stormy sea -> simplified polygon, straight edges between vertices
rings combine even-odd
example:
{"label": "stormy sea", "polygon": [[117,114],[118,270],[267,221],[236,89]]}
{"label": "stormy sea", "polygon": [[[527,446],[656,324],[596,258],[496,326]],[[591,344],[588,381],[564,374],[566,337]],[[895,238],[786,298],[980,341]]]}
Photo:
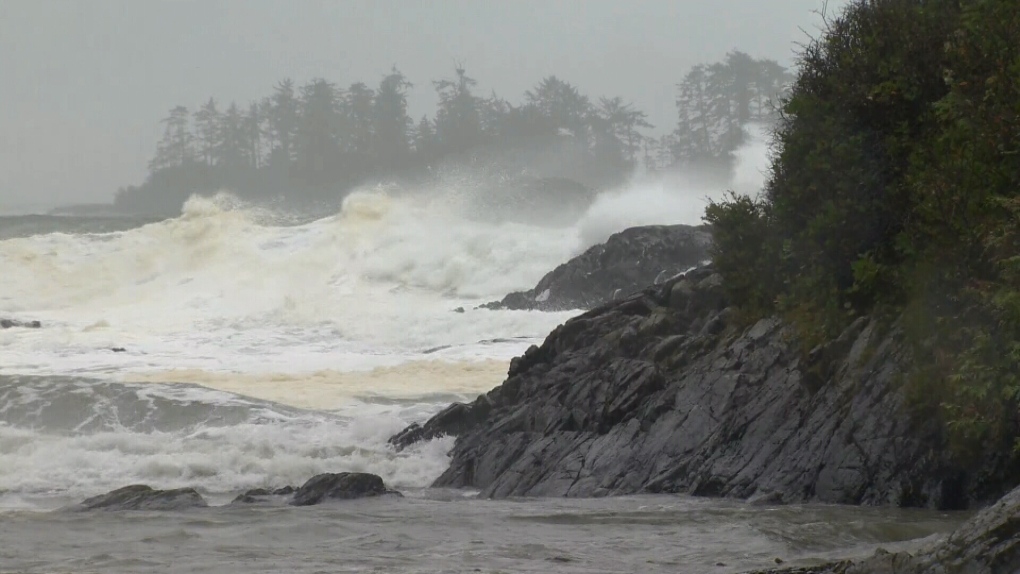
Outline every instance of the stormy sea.
{"label": "stormy sea", "polygon": [[[373,186],[350,193],[335,213],[310,218],[241,203],[228,194],[191,198],[178,217],[169,219],[0,213],[0,317],[19,322],[40,321],[40,328],[0,328],[0,572],[651,572],[738,572],[873,552],[950,530],[963,516],[926,511],[809,505],[761,506],[731,500],[655,495],[592,499],[480,499],[475,492],[429,488],[445,467],[452,439],[442,438],[396,453],[386,440],[409,423],[425,419],[453,401],[470,400],[502,382],[509,361],[575,313],[479,310],[478,305],[531,286],[545,273],[615,231],[640,223],[697,223],[705,202],[694,193],[679,197],[652,185],[600,197],[568,226],[465,216],[465,190],[423,193]],[[370,471],[404,494],[304,508],[232,506],[229,501],[247,489],[298,485],[319,472]],[[67,512],[66,507],[89,497],[135,483],[160,488],[195,487],[211,507],[178,512]]]}

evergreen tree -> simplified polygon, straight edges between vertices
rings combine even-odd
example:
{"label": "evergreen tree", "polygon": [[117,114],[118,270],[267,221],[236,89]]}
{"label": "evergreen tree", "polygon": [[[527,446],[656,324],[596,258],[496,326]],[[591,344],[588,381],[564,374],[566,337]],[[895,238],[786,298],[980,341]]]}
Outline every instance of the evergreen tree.
{"label": "evergreen tree", "polygon": [[257,102],[251,102],[243,119],[243,130],[246,144],[244,150],[247,164],[256,169],[262,167],[263,150],[262,150],[263,120],[263,112],[265,108]]}
{"label": "evergreen tree", "polygon": [[424,114],[414,130],[413,138],[414,154],[418,164],[425,166],[430,166],[437,156],[438,147],[436,135],[433,123]]}
{"label": "evergreen tree", "polygon": [[288,78],[277,84],[266,106],[267,114],[268,133],[271,146],[270,164],[276,164],[289,165],[296,158],[296,140],[299,121],[299,115],[300,103],[295,95],[293,81]]}
{"label": "evergreen tree", "polygon": [[200,160],[209,165],[214,165],[216,151],[222,144],[222,134],[220,133],[221,117],[214,99],[210,98],[195,114],[195,120]]}
{"label": "evergreen tree", "polygon": [[395,66],[381,81],[373,103],[372,123],[373,133],[372,154],[379,169],[385,172],[399,171],[406,163],[410,155],[409,138],[408,133],[412,122],[407,113],[407,90],[413,86]]}
{"label": "evergreen tree", "polygon": [[472,93],[472,88],[476,85],[476,81],[466,75],[465,69],[460,65],[455,68],[456,78],[433,82],[440,99],[435,124],[437,141],[442,153],[451,154],[461,153],[484,142],[480,114],[481,100]]}
{"label": "evergreen tree", "polygon": [[249,138],[242,113],[236,104],[232,102],[225,113],[220,116],[220,120],[216,130],[220,136],[216,147],[213,151],[214,164],[224,168],[228,174],[235,173],[242,168],[250,165],[250,158],[247,152],[249,145]]}
{"label": "evergreen tree", "polygon": [[351,169],[359,172],[370,171],[373,167],[372,147],[374,139],[373,121],[374,117],[374,91],[361,82],[350,85],[343,100],[343,112],[345,117],[344,128],[340,135],[344,152],[346,156],[346,163]]}
{"label": "evergreen tree", "polygon": [[533,106],[550,124],[575,142],[579,149],[589,150],[590,140],[590,126],[593,110],[590,100],[581,94],[576,87],[552,75],[543,79],[536,87],[525,94],[527,103]]}
{"label": "evergreen tree", "polygon": [[185,165],[193,161],[193,137],[189,129],[189,110],[183,106],[176,106],[170,112],[168,116],[161,121],[165,127],[162,139],[158,142],[156,154],[149,164],[149,170],[154,173],[161,170]]}
{"label": "evergreen tree", "polygon": [[328,183],[330,170],[334,168],[341,156],[341,144],[340,137],[343,120],[341,113],[341,96],[334,84],[322,79],[315,79],[301,88],[301,95],[299,103],[299,121],[295,136],[295,159],[297,174],[305,183],[317,186]]}

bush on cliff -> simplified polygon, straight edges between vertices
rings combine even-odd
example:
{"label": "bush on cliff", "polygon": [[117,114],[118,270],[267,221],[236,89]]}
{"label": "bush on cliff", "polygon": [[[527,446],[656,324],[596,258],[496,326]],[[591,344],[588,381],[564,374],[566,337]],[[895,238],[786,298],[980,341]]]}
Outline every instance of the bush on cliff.
{"label": "bush on cliff", "polygon": [[915,352],[911,386],[920,411],[942,417],[956,454],[1000,461],[999,469],[1016,477],[1020,431],[1020,5],[1014,0],[855,0],[804,50],[796,83],[782,109],[783,119],[776,134],[777,151],[762,198],[732,196],[707,208],[706,219],[715,229],[714,259],[735,301],[752,314],[783,313],[811,340],[831,337],[862,313],[901,317]]}

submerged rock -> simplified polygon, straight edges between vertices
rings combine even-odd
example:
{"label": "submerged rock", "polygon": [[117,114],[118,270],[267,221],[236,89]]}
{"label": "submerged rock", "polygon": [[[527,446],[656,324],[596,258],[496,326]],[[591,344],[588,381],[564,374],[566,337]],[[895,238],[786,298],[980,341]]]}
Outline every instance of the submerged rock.
{"label": "submerged rock", "polygon": [[292,495],[297,490],[293,487],[288,485],[284,487],[274,489],[258,488],[249,490],[237,496],[231,503],[234,504],[255,504],[268,501],[273,497],[279,498]]}
{"label": "submerged rock", "polygon": [[171,511],[207,507],[207,503],[201,495],[193,488],[186,488],[167,490],[157,490],[145,485],[131,485],[94,497],[86,499],[73,508],[77,510],[126,510]]}
{"label": "submerged rock", "polygon": [[449,467],[433,486],[478,488],[484,497],[537,496],[603,496],[655,491],[734,497],[776,503],[809,501],[949,508],[971,507],[992,500],[1011,485],[967,479],[983,470],[957,467],[945,458],[940,430],[934,421],[914,419],[900,388],[908,351],[895,327],[886,329],[863,317],[836,339],[804,355],[794,340],[794,333],[776,318],[766,318],[745,329],[728,306],[719,275],[707,266],[573,318],[553,331],[540,346],[511,361],[506,382],[469,404],[452,406],[422,425],[410,427],[390,440],[399,447],[444,434],[457,435]]}
{"label": "submerged rock", "polygon": [[295,491],[290,504],[296,506],[315,505],[330,499],[352,499],[385,495],[402,496],[399,492],[387,489],[384,484],[382,478],[374,474],[353,472],[327,473],[314,476]]}
{"label": "submerged rock", "polygon": [[561,265],[541,279],[532,290],[508,294],[502,301],[485,304],[486,308],[497,309],[554,311],[576,309],[589,309],[609,301],[627,296],[649,285],[661,282],[700,264],[707,259],[711,238],[706,229],[681,225],[663,226],[637,226],[615,234],[604,243],[592,247],[580,255]]}
{"label": "submerged rock", "polygon": [[37,320],[29,321],[22,321],[4,318],[0,320],[0,328],[6,329],[15,327],[26,328],[41,328],[41,322]]}

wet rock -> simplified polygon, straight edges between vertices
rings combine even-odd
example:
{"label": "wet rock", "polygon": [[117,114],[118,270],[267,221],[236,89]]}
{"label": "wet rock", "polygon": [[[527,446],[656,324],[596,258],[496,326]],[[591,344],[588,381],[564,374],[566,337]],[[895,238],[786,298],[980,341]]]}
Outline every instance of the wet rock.
{"label": "wet rock", "polygon": [[29,321],[23,321],[5,318],[0,320],[0,328],[6,329],[18,327],[21,328],[35,328],[33,329],[41,328],[41,322],[37,320]]}
{"label": "wet rock", "polygon": [[613,235],[604,243],[592,247],[549,273],[531,290],[508,294],[502,301],[485,304],[486,308],[497,309],[557,311],[575,309],[589,309],[615,299],[626,297],[648,285],[659,283],[700,264],[709,257],[710,236],[704,228],[680,225],[634,227]]}
{"label": "wet rock", "polygon": [[345,472],[341,473],[327,473],[318,475],[310,479],[295,491],[290,504],[296,506],[303,506],[319,504],[329,499],[352,499],[385,495],[402,496],[399,492],[387,489],[379,476],[367,473],[356,473]]}
{"label": "wet rock", "polygon": [[469,428],[482,420],[487,411],[484,407],[484,398],[480,398],[475,404],[454,403],[436,415],[423,426],[415,423],[389,439],[389,443],[399,451],[412,444],[421,441],[448,435],[456,435]]}
{"label": "wet rock", "polygon": [[297,490],[291,486],[286,486],[274,489],[258,488],[249,490],[237,496],[232,502],[232,504],[256,504],[271,501],[274,497],[278,499],[291,495]]}
{"label": "wet rock", "polygon": [[145,485],[131,485],[83,501],[73,509],[85,511],[90,510],[111,510],[175,511],[196,508],[208,507],[207,501],[193,488],[186,488],[167,490],[157,490]]}
{"label": "wet rock", "polygon": [[834,503],[915,506],[949,509],[980,506],[1013,485],[973,479],[985,470],[961,467],[946,459],[942,434],[935,421],[914,419],[901,390],[907,349],[897,328],[866,319],[854,323],[843,335],[806,357],[791,331],[777,318],[765,318],[747,328],[728,305],[720,278],[709,265],[596,308],[564,323],[538,345],[512,361],[505,382],[470,404],[454,405],[422,425],[410,426],[391,440],[399,446],[445,434],[457,436],[449,467],[433,486],[477,488],[483,497],[540,496],[597,496],[663,492],[750,499],[771,504],[810,501]]}
{"label": "wet rock", "polygon": [[904,552],[893,553],[880,549],[870,557],[855,562],[845,561],[811,569],[790,569],[761,571],[748,574],[795,574],[806,572],[817,574],[1010,574],[1020,572],[1020,488],[1016,488],[993,505],[981,511],[945,538],[912,554]]}

